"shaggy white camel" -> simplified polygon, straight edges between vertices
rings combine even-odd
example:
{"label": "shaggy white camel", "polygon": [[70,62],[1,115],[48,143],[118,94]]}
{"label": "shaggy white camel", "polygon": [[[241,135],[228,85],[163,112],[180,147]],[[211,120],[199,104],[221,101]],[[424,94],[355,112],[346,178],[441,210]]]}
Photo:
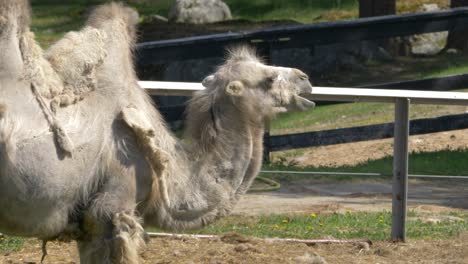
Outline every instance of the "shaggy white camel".
{"label": "shaggy white camel", "polygon": [[185,143],[178,140],[170,133],[148,96],[138,85],[133,67],[132,54],[138,17],[135,11],[119,4],[109,4],[99,7],[90,15],[86,27],[79,32],[69,33],[44,55],[29,30],[29,8],[26,0],[0,0],[0,232],[11,235],[37,237],[44,240],[59,239],[77,240],[81,263],[139,263],[139,254],[146,244],[142,223],[169,229],[196,228],[207,224],[229,213],[241,195],[246,192],[260,168],[262,157],[262,138],[265,121],[288,109],[305,109],[315,105],[298,94],[311,92],[312,87],[306,75],[297,69],[267,66],[256,57],[253,51],[245,47],[233,49],[224,64],[212,75],[205,79],[206,90],[197,93],[188,105],[187,134]]}

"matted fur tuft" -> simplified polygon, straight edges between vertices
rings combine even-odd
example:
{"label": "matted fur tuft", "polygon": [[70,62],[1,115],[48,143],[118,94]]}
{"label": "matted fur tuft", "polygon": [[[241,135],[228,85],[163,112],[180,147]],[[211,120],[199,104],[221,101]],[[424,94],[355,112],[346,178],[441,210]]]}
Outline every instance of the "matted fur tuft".
{"label": "matted fur tuft", "polygon": [[186,111],[186,134],[200,143],[201,151],[207,152],[214,148],[219,131],[216,124],[220,109],[218,104],[215,104],[216,99],[216,95],[215,91],[210,92],[205,90],[196,93],[189,101]]}
{"label": "matted fur tuft", "polygon": [[51,103],[51,108],[55,113],[59,106],[64,107],[82,100],[88,93],[95,90],[97,86],[97,79],[96,75],[97,69],[102,63],[106,56],[105,42],[108,35],[104,32],[92,27],[84,27],[81,31],[68,33],[59,41],[49,48],[45,56],[55,71],[57,72],[64,84],[64,89],[61,94],[55,97]]}
{"label": "matted fur tuft", "polygon": [[[223,88],[219,88],[219,90],[211,91],[206,90],[196,93],[190,101],[187,107],[186,120],[186,131],[187,135],[196,141],[200,150],[204,152],[209,152],[215,149],[219,150],[217,154],[222,155],[221,151],[228,145],[236,143],[227,139],[232,137],[231,133],[240,133],[236,130],[234,131],[228,130],[223,126],[237,122],[240,124],[248,124],[249,127],[257,129],[263,126],[264,110],[269,108],[262,102],[256,101],[260,96],[257,91],[247,89],[242,96],[233,97],[225,93]],[[228,111],[234,109],[236,111]]]}
{"label": "matted fur tuft", "polygon": [[139,20],[139,16],[137,11],[132,8],[125,6],[121,3],[110,3],[96,7],[91,13],[87,21],[87,25],[98,28],[102,27],[104,23],[106,23],[111,20],[117,19],[122,21],[127,27],[128,32],[132,46],[136,41],[137,31],[136,27]]}
{"label": "matted fur tuft", "polygon": [[3,30],[12,26],[12,19],[16,19],[18,27],[18,33],[21,34],[25,32],[29,31],[29,27],[31,20],[31,9],[28,0],[0,0],[0,34]]}
{"label": "matted fur tuft", "polygon": [[262,63],[264,63],[257,53],[256,49],[254,47],[246,45],[237,45],[227,48],[227,55],[226,62],[224,65],[235,62],[242,61],[252,61]]}
{"label": "matted fur tuft", "polygon": [[114,226],[112,242],[112,256],[111,263],[136,264],[140,263],[140,257],[139,255],[146,245],[145,238],[145,233],[143,228],[141,225],[141,220],[129,213],[122,212],[114,215],[112,222],[113,226]]}

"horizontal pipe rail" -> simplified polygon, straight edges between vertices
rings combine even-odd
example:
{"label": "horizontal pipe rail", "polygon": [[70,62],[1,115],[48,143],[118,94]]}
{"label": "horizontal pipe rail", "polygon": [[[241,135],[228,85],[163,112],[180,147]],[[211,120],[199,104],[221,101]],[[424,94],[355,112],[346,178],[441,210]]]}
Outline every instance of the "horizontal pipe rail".
{"label": "horizontal pipe rail", "polygon": [[[389,177],[393,174],[377,173],[365,173],[343,172],[331,172],[309,171],[284,171],[266,170],[262,170],[261,173],[268,174],[278,174],[301,175],[307,175],[318,176],[322,175],[347,176],[359,176],[380,177]],[[464,180],[468,180],[468,176],[461,176],[439,175],[430,175],[412,174],[407,175],[411,178],[416,178],[439,179],[449,179]]]}
{"label": "horizontal pipe rail", "polygon": [[[419,91],[409,90],[372,89],[354,88],[322,87],[314,87],[311,94],[306,95],[309,99],[321,101],[365,102],[373,102],[394,103],[398,99],[405,98],[410,99],[412,104],[425,104],[448,105],[468,105],[468,93],[460,92]],[[139,83],[150,95],[171,96],[191,96],[194,92],[199,91],[204,89],[201,83],[171,82],[141,81]]]}

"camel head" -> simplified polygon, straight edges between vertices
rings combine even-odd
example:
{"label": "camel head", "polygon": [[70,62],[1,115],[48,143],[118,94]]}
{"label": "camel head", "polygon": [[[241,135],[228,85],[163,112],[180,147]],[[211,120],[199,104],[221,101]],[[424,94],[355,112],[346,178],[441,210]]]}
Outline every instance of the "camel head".
{"label": "camel head", "polygon": [[226,63],[219,67],[217,71],[203,80],[203,85],[208,89],[220,89],[219,93],[223,93],[234,100],[250,100],[251,104],[257,106],[254,113],[262,113],[266,116],[272,116],[277,113],[289,111],[301,110],[302,111],[315,106],[316,104],[300,95],[312,93],[312,86],[307,75],[298,69],[265,65],[256,55],[254,50],[246,46],[240,46],[230,50]]}

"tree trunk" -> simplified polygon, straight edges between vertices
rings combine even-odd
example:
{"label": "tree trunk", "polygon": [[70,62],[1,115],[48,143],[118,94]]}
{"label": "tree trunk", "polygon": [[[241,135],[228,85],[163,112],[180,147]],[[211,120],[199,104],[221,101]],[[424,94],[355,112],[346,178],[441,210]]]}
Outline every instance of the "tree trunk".
{"label": "tree trunk", "polygon": [[[468,51],[468,26],[463,29],[458,31],[450,31],[447,41],[446,49],[456,49],[462,51]],[[468,0],[451,0],[451,8],[462,7],[468,7]]]}
{"label": "tree trunk", "polygon": [[[391,15],[396,14],[396,0],[359,0],[359,17],[361,18],[377,16]],[[400,46],[399,42],[392,38],[390,39],[376,40],[377,43],[391,54],[394,55],[400,55]]]}
{"label": "tree trunk", "polygon": [[369,17],[376,16],[391,15],[396,13],[396,0],[359,0],[359,17]]}

